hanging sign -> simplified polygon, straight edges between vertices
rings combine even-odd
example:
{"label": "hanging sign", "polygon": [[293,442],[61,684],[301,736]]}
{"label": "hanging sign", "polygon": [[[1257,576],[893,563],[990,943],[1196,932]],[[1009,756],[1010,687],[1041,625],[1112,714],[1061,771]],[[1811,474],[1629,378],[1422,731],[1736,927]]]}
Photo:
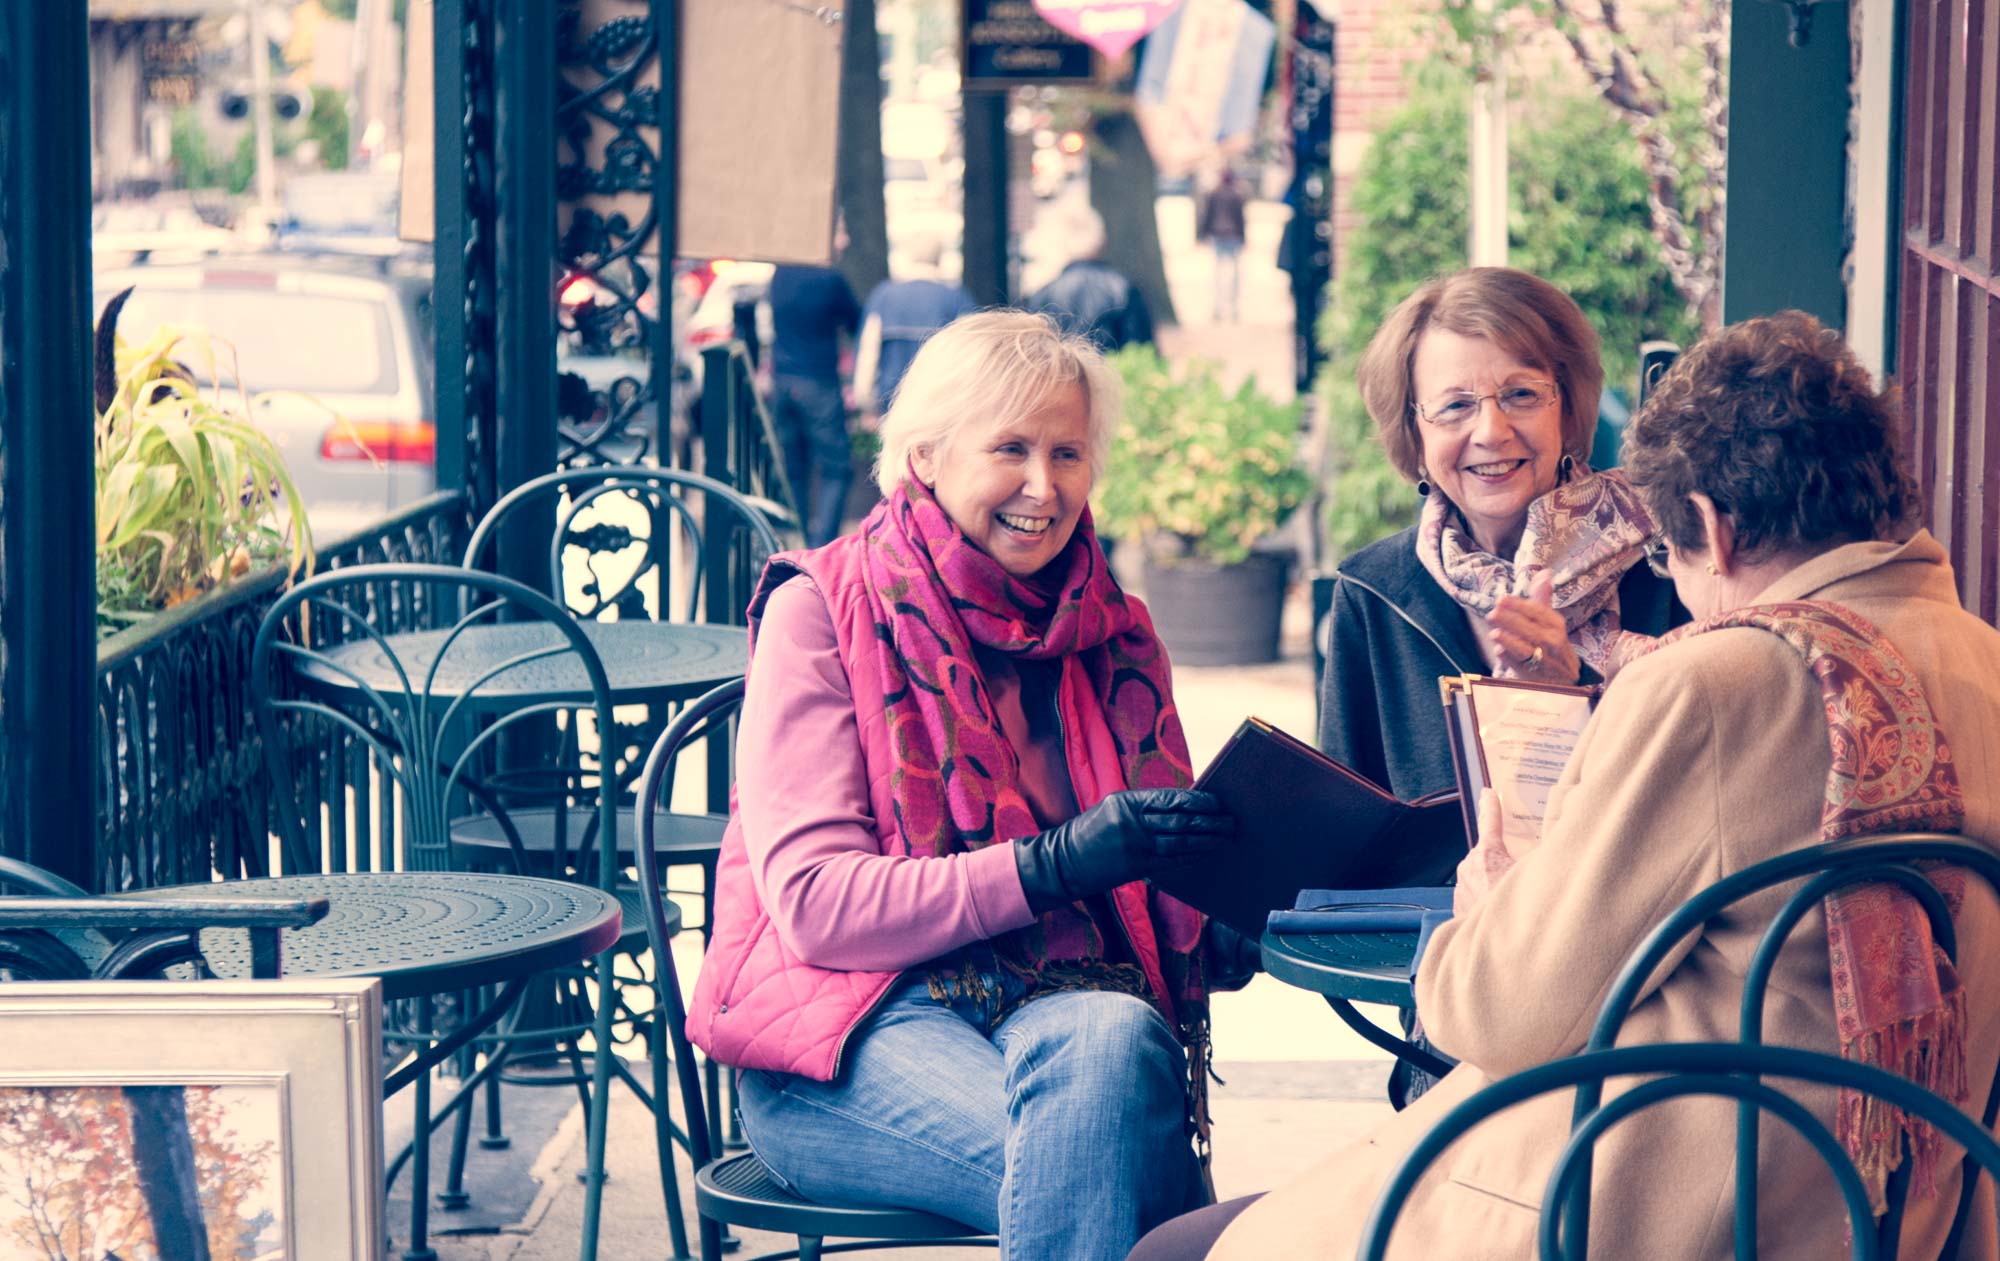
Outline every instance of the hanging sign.
{"label": "hanging sign", "polygon": [[970,89],[1001,89],[1023,84],[1086,84],[1092,81],[1092,49],[1045,21],[1030,0],[963,0],[961,15],[963,83]]}
{"label": "hanging sign", "polygon": [[1180,4],[1182,0],[1034,0],[1034,7],[1050,24],[1096,49],[1107,58],[1115,58],[1124,53],[1166,19]]}
{"label": "hanging sign", "polygon": [[1187,0],[1149,40],[1141,60],[1135,92],[1140,122],[1160,171],[1177,175],[1214,158],[1227,143],[1246,145],[1254,133],[1275,42],[1275,24],[1241,0]]}

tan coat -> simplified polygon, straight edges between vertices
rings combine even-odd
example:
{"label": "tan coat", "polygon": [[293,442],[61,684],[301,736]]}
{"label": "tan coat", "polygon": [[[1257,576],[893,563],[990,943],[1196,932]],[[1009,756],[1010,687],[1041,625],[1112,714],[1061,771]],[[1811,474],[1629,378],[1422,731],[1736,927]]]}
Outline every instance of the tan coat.
{"label": "tan coat", "polygon": [[[1754,863],[1815,842],[1830,753],[1818,686],[1789,647],[1761,629],[1733,629],[1700,635],[1631,664],[1607,693],[1553,797],[1547,834],[1475,909],[1438,933],[1417,978],[1418,1009],[1433,1040],[1464,1063],[1402,1114],[1249,1209],[1222,1238],[1211,1258],[1352,1257],[1368,1210],[1397,1159],[1437,1118],[1491,1080],[1580,1049],[1619,965],[1650,927],[1696,891]],[[1805,563],[1765,590],[1757,603],[1813,597],[1842,603],[1874,623],[1912,662],[1955,754],[1967,804],[1966,834],[2000,849],[2000,633],[1960,610],[1946,555],[1927,533],[1907,542],[1846,545]],[[1734,1105],[1713,1099],[1685,1099],[1634,1116],[1598,1146],[1591,1257],[1656,1260],[1731,1256]],[[1567,1092],[1502,1113],[1447,1150],[1404,1210],[1389,1253],[1393,1258],[1529,1258],[1546,1177],[1569,1127]],[[1734,1038],[1742,977],[1758,937],[1789,889],[1753,898],[1679,951],[1627,1019],[1621,1043]],[[1760,1165],[1761,1258],[1846,1257],[1842,1204],[1822,1164],[1780,1121],[1766,1119]],[[1815,910],[1801,923],[1774,976],[1766,1018],[1767,1041],[1836,1052],[1823,917]],[[1959,922],[1961,972],[1969,988],[1969,1068],[1977,1114],[2000,1053],[2000,906],[1976,879]],[[1902,1256],[1936,1257],[1958,1197],[1957,1148],[1952,1146],[1937,1200],[1911,1200]],[[1994,1257],[1991,1179],[1982,1180],[1983,1204],[1969,1228],[1967,1257]],[[1785,1087],[1831,1126],[1832,1090]]]}

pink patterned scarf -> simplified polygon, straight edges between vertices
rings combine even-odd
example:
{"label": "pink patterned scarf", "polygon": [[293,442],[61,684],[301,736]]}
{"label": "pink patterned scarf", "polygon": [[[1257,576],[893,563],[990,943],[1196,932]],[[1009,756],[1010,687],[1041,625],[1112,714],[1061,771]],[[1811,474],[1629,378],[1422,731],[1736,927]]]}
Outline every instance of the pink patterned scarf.
{"label": "pink patterned scarf", "polygon": [[[933,856],[980,848],[1042,831],[1018,785],[1019,758],[996,716],[971,647],[974,643],[1032,661],[1079,657],[1116,747],[1123,784],[1073,784],[1082,809],[1116,788],[1184,787],[1192,782],[1191,758],[1170,690],[1168,661],[1158,638],[1111,577],[1087,509],[1070,542],[1048,569],[1031,581],[1014,577],[966,538],[923,484],[911,476],[860,526],[871,607],[883,651],[878,654],[895,762],[890,782],[903,844],[912,856]],[[1175,900],[1150,892],[1145,908],[1154,923],[1169,1012],[1180,1006],[1184,1029],[1202,1008],[1204,986],[1198,958],[1202,916]],[[1098,927],[1080,908],[1058,908],[1000,945],[1038,973],[1056,956],[1094,958],[1103,952]],[[1081,949],[1072,946],[1079,929],[1090,939]]]}
{"label": "pink patterned scarf", "polygon": [[1482,550],[1444,494],[1432,493],[1423,503],[1416,543],[1418,558],[1446,592],[1463,607],[1482,616],[1491,612],[1501,595],[1525,595],[1533,578],[1546,569],[1553,577],[1553,608],[1560,612],[1579,656],[1607,679],[1626,661],[1643,652],[1652,640],[1620,629],[1618,586],[1657,531],[1649,512],[1621,471],[1584,472],[1531,502],[1517,555],[1506,559]]}
{"label": "pink patterned scarf", "polygon": [[[1832,753],[1820,824],[1822,843],[1898,829],[1959,832],[1964,820],[1963,796],[1950,751],[1911,667],[1878,628],[1839,604],[1800,600],[1734,610],[1679,629],[1660,639],[1660,645],[1723,627],[1755,627],[1775,634],[1798,653],[1822,687]],[[1835,1015],[1843,1057],[1900,1074],[1959,1105],[1968,1098],[1964,991],[1952,963],[1934,943],[1928,918],[1915,898],[1896,885],[1872,884],[1845,888],[1824,900]],[[1880,1215],[1888,1176],[1900,1163],[1905,1134],[1914,1160],[1912,1186],[1920,1194],[1933,1194],[1941,1139],[1934,1127],[1875,1098],[1843,1089],[1837,1106],[1836,1134],[1855,1161]],[[1937,867],[1927,873],[1955,916],[1963,902],[1967,875],[1961,868]]]}

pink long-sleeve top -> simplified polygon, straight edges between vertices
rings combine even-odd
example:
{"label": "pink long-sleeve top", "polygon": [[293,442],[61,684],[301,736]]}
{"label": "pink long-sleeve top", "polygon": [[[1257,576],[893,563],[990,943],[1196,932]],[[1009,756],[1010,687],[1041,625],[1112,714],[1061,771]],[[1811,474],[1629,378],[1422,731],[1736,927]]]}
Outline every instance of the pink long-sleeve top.
{"label": "pink long-sleeve top", "polygon": [[[927,859],[882,853],[871,808],[854,705],[828,608],[812,580],[800,575],[776,589],[766,601],[738,731],[738,805],[750,871],[760,899],[785,944],[807,963],[833,970],[896,971],[929,961],[958,947],[1033,923],[1009,844]],[[1023,705],[1023,681],[1009,657],[983,652],[976,654],[998,717],[1021,762],[1019,783],[1034,816],[1046,828],[1078,812],[1051,703]],[[1047,701],[1053,702],[1055,668],[1024,663],[1024,669],[1048,671]]]}

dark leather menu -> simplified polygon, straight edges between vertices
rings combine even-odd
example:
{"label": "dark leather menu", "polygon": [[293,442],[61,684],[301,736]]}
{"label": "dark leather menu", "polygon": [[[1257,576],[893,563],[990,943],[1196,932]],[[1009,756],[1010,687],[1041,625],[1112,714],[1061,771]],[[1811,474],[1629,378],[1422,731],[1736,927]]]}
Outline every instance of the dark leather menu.
{"label": "dark leather menu", "polygon": [[1384,888],[1443,884],[1468,849],[1456,792],[1447,791],[1405,804],[1363,776],[1259,718],[1247,718],[1194,784],[1216,795],[1236,819],[1239,831],[1234,843],[1192,865],[1154,877],[1157,887],[1252,937],[1260,936],[1270,910],[1291,908],[1301,889]]}

